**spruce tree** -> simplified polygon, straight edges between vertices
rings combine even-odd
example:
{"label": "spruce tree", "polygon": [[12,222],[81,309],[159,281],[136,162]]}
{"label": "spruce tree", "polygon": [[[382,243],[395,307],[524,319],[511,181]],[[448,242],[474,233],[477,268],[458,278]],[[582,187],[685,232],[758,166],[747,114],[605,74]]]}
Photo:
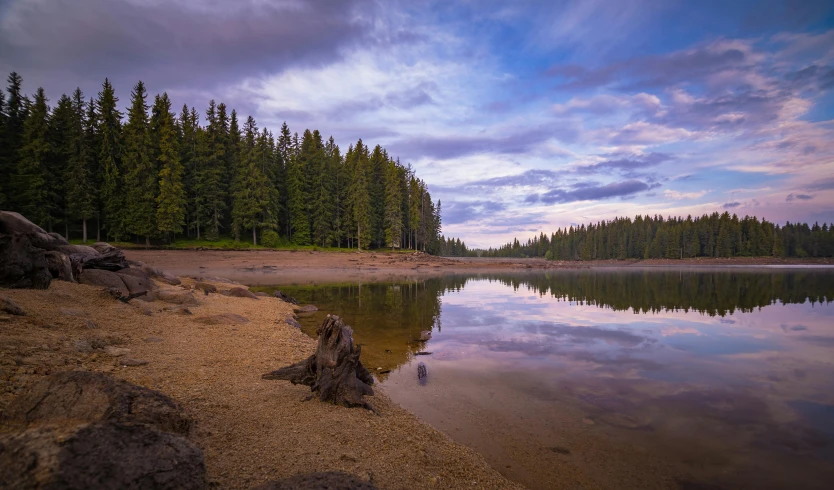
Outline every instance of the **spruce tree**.
{"label": "spruce tree", "polygon": [[225,191],[226,187],[224,182],[226,149],[228,137],[228,121],[223,103],[218,108],[212,100],[206,113],[207,125],[203,133],[204,141],[200,146],[200,153],[201,164],[197,172],[195,193],[200,201],[205,212],[204,218],[207,228],[207,238],[214,240],[219,239],[221,225],[226,207]]}
{"label": "spruce tree", "polygon": [[[310,223],[307,206],[307,197],[305,182],[308,169],[304,166],[312,156],[314,145],[312,133],[306,129],[300,150],[289,162],[287,179],[288,205],[290,217],[292,242],[299,245],[309,245],[311,240]],[[293,146],[297,145],[297,136]]]}
{"label": "spruce tree", "polygon": [[170,112],[171,104],[166,92],[161,96],[157,96],[155,101],[154,113],[159,115],[159,122],[156,137],[158,143],[156,164],[159,169],[159,193],[157,199],[157,228],[164,236],[169,237],[180,232],[185,224],[186,198],[183,183],[183,170],[177,146],[177,135],[173,113]]}
{"label": "spruce tree", "polygon": [[291,237],[291,219],[289,211],[289,193],[288,189],[290,161],[294,156],[292,150],[292,137],[288,126],[285,121],[282,125],[277,142],[277,152],[279,160],[279,179],[277,187],[280,205],[280,229],[284,232],[287,237]]}
{"label": "spruce tree", "polygon": [[16,197],[21,213],[33,222],[42,226],[46,226],[51,223],[49,200],[47,185],[47,160],[51,154],[51,147],[49,139],[49,110],[43,88],[38,88],[30,112],[23,126],[22,144],[18,152],[19,156],[15,181]]}
{"label": "spruce tree", "polygon": [[385,238],[387,246],[391,248],[399,248],[401,243],[403,219],[402,214],[402,200],[400,182],[403,177],[404,170],[393,160],[389,160],[387,166],[385,184],[385,212],[384,216]]}
{"label": "spruce tree", "polygon": [[117,107],[118,100],[109,79],[105,79],[102,90],[99,94],[96,106],[98,108],[97,133],[99,147],[98,152],[99,165],[101,169],[103,181],[100,188],[104,225],[109,236],[117,240],[125,234],[125,218],[123,176],[121,168],[121,114]]}
{"label": "spruce tree", "polygon": [[90,142],[87,132],[88,125],[86,109],[83,95],[79,87],[72,95],[73,121],[66,140],[65,154],[68,162],[64,178],[67,190],[67,213],[69,218],[82,220],[82,235],[83,243],[87,244],[87,220],[93,217],[95,212],[94,199],[95,190],[93,185],[91,173],[92,167],[92,156]]}
{"label": "spruce tree", "polygon": [[233,219],[233,227],[238,235],[243,230],[252,229],[253,245],[257,245],[257,229],[264,224],[263,217],[269,202],[269,187],[267,177],[263,174],[258,157],[257,127],[254,119],[250,115],[244,126],[244,133],[242,143],[242,150],[238,175],[238,184],[233,199],[232,213]]}
{"label": "spruce tree", "polygon": [[125,206],[125,226],[127,232],[144,237],[146,245],[150,245],[150,237],[157,233],[156,218],[157,196],[159,191],[157,179],[159,173],[154,161],[151,160],[151,143],[146,88],[140,80],[134,87],[131,98],[131,104],[128,114],[128,120],[122,131],[122,166],[124,173],[124,187],[126,195]]}
{"label": "spruce tree", "polygon": [[[0,144],[5,144],[6,140],[7,119],[6,109],[5,92],[0,91]],[[0,175],[10,175],[7,170],[6,155],[4,150],[0,148]],[[5,181],[0,184],[0,209],[5,209],[6,205],[6,195],[5,195],[7,184]]]}
{"label": "spruce tree", "polygon": [[350,194],[353,224],[356,228],[357,249],[361,250],[362,242],[369,249],[372,235],[371,224],[371,204],[368,189],[368,183],[370,160],[367,148],[359,138],[354,151],[354,161],[352,166],[353,174],[351,178],[351,190]]}
{"label": "spruce tree", "polygon": [[8,176],[0,181],[0,194],[5,200],[10,210],[19,211],[20,207],[15,198],[15,182],[13,178],[8,178],[17,174],[17,165],[20,158],[19,151],[23,143],[24,122],[27,114],[27,101],[22,92],[22,77],[13,71],[7,78],[8,86],[8,99],[5,103],[2,146],[0,146],[0,175]]}

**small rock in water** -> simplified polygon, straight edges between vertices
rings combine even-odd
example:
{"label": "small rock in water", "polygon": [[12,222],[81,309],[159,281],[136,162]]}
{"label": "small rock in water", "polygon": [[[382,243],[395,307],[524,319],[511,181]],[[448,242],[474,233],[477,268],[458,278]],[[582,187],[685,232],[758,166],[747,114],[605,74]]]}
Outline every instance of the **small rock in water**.
{"label": "small rock in water", "polygon": [[418,365],[417,370],[418,379],[422,380],[426,378],[427,376],[427,370],[426,365],[422,362],[421,361]]}
{"label": "small rock in water", "polygon": [[310,313],[318,311],[317,307],[313,305],[305,305],[294,308],[295,311],[301,313]]}
{"label": "small rock in water", "polygon": [[288,316],[285,320],[286,323],[291,326],[296,328],[301,329],[301,324],[293,318]]}

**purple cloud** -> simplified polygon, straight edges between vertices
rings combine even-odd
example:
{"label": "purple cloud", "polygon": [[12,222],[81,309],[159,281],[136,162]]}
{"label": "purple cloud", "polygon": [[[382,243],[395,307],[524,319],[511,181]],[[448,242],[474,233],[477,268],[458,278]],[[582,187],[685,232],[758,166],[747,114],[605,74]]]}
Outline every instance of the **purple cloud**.
{"label": "purple cloud", "polygon": [[529,203],[535,203],[540,202],[545,204],[566,203],[578,201],[586,201],[601,200],[616,197],[626,197],[653,188],[649,184],[636,180],[629,180],[627,181],[610,183],[606,185],[586,186],[573,190],[553,189],[543,194],[534,194],[526,197],[525,201]]}
{"label": "purple cloud", "polygon": [[806,201],[811,200],[816,196],[804,194],[796,194],[790,193],[786,198],[786,202],[791,202],[795,200],[801,200]]}

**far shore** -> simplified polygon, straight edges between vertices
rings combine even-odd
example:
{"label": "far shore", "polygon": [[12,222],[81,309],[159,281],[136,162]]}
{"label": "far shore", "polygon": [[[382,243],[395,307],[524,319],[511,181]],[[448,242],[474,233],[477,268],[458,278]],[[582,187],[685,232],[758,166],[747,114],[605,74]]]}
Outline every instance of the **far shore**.
{"label": "far shore", "polygon": [[246,282],[251,285],[260,284],[273,284],[286,281],[302,283],[332,281],[375,281],[406,277],[418,278],[447,273],[490,273],[557,270],[564,269],[665,267],[812,266],[834,266],[834,258],[813,259],[758,257],[670,259],[578,261],[550,261],[539,258],[480,258],[472,257],[458,258],[433,256],[421,253],[408,253],[371,250],[351,253],[301,250],[297,251],[275,250],[230,251],[226,250],[149,250],[131,249],[124,251],[128,259],[140,261],[168,270],[177,275],[194,275],[219,276]]}

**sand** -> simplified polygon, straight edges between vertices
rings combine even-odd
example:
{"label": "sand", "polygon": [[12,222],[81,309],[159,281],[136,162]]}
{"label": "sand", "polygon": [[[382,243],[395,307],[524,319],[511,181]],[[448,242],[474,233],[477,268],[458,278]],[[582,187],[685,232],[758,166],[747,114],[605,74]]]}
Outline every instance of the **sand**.
{"label": "sand", "polygon": [[[24,317],[0,314],[0,409],[42,376],[59,371],[78,370],[109,372],[121,379],[164,392],[181,403],[197,424],[193,439],[204,451],[209,480],[219,488],[249,488],[267,481],[313,471],[345,471],[384,488],[521,488],[500,475],[472,450],[455,442],[390,401],[382,390],[368,399],[379,415],[363,409],[339,407],[313,400],[304,402],[310,393],[307,387],[260,379],[261,374],[308,357],[314,349],[315,341],[282,320],[293,314],[290,305],[272,297],[256,299],[196,294],[200,305],[187,307],[192,314],[183,314],[180,306],[158,301],[150,303],[134,300],[126,305],[89,286],[54,281],[48,290],[0,290],[28,313]],[[244,316],[249,322],[205,324],[198,319],[228,313]],[[182,292],[183,287],[160,285],[161,289]],[[219,291],[232,286],[215,281]],[[186,279],[183,286],[190,287],[194,282]]]}

